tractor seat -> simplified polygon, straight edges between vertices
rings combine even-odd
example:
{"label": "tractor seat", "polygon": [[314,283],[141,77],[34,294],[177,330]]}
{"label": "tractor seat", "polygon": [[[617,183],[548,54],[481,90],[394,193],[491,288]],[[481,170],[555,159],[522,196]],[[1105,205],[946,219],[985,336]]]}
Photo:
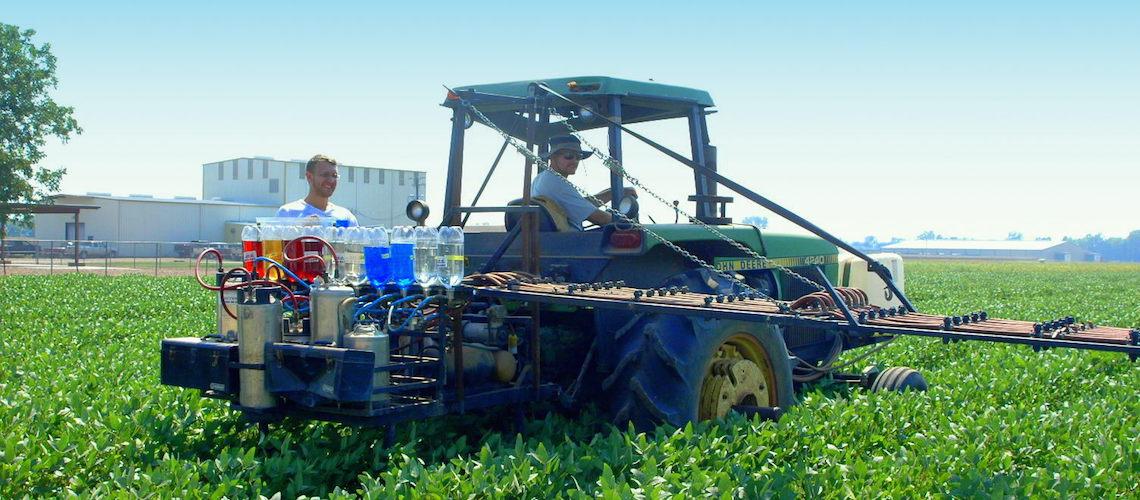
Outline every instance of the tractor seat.
{"label": "tractor seat", "polygon": [[[540,232],[547,232],[568,231],[572,229],[565,220],[560,226],[551,215],[551,210],[547,207],[551,204],[557,207],[556,203],[543,197],[533,197],[532,199],[536,205],[540,207],[538,219]],[[513,212],[508,212],[504,214],[504,224],[506,231],[510,231],[518,225],[521,220],[523,213]],[[511,206],[523,206],[523,200],[520,198],[511,201],[506,205]],[[561,212],[560,208],[555,208],[555,211]]]}

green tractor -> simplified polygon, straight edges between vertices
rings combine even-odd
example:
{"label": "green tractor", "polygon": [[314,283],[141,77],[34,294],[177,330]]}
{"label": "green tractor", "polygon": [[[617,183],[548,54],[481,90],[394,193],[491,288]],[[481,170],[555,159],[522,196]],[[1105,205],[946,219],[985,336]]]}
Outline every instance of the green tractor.
{"label": "green tractor", "polygon": [[[839,253],[836,244],[823,238],[770,232],[745,224],[733,224],[726,207],[734,198],[718,194],[716,150],[709,142],[706,118],[714,104],[707,91],[597,76],[576,77],[454,87],[442,105],[452,109],[452,133],[443,225],[462,225],[471,212],[504,211],[503,230],[467,232],[466,251],[470,271],[523,271],[565,283],[624,282],[627,286],[645,289],[682,289],[707,294],[750,293],[773,299],[792,300],[821,289],[819,271],[833,283],[838,279]],[[545,347],[541,372],[565,388],[572,403],[598,402],[617,423],[631,420],[641,427],[664,422],[675,424],[721,417],[734,407],[785,408],[794,403],[794,384],[818,379],[841,350],[867,345],[873,340],[808,328],[783,327],[770,323],[701,318],[679,314],[650,314],[600,308],[545,304],[538,308],[542,341]],[[692,214],[675,202],[671,206],[685,222],[669,224],[643,223],[637,218],[638,199],[615,197],[610,206],[615,223],[585,230],[558,231],[549,200],[533,201],[530,191],[531,179],[544,164],[548,138],[603,127],[608,129],[608,148],[594,150],[611,171],[610,193],[623,193],[626,186],[635,185],[643,199],[668,203],[621,166],[623,133],[643,138],[622,125],[666,119],[687,119],[692,148],[686,161],[704,168],[693,172]],[[477,122],[502,134],[503,147],[470,205],[462,204],[465,130]],[[512,146],[527,158],[523,169],[506,175],[518,180],[521,198],[501,207],[476,207],[506,148]]]}
{"label": "green tractor", "polygon": [[[242,268],[223,270],[220,250],[206,249],[219,263],[214,285],[198,282],[218,294],[216,333],[162,340],[161,383],[200,390],[205,397],[222,399],[262,426],[289,417],[388,427],[390,438],[397,423],[494,407],[513,406],[519,419],[526,403],[555,399],[570,408],[596,403],[618,426],[630,421],[640,428],[719,418],[733,411],[773,418],[794,403],[796,387],[828,377],[878,390],[925,389],[921,374],[904,366],[857,374],[842,374],[836,360],[845,349],[879,348],[899,335],[1020,344],[1039,349],[1061,347],[1118,352],[1140,359],[1140,330],[1082,323],[1069,316],[1035,322],[991,319],[984,310],[949,316],[919,313],[903,294],[901,260],[887,256],[871,257],[717,171],[715,148],[709,144],[706,120],[713,103],[705,91],[601,77],[578,77],[450,88],[443,105],[452,110],[452,136],[442,225],[463,226],[471,213],[503,213],[502,228],[467,227],[462,249],[441,239],[464,235],[450,226],[433,239],[431,228],[417,228],[425,244],[392,239],[391,256],[408,274],[362,281],[338,277],[300,278],[282,263],[261,255],[252,260],[287,274],[291,280],[268,278]],[[640,196],[615,196],[600,227],[570,230],[560,207],[530,192],[537,169],[546,168],[546,139],[598,128],[608,129],[606,151],[582,141],[611,171],[610,193],[623,193],[630,184]],[[623,137],[638,139],[693,171],[692,211],[666,199],[621,164]],[[478,123],[502,135],[502,149],[470,203],[462,203],[465,131]],[[804,228],[815,237],[776,233],[732,222],[725,207],[734,199],[717,191],[720,186]],[[509,146],[525,157],[518,199],[500,206],[479,206],[480,197]],[[692,154],[679,154],[627,128],[626,124],[675,118],[688,120]],[[324,258],[309,243],[336,255],[334,245],[317,236],[301,236],[283,244],[285,263]],[[638,216],[638,199],[662,203],[678,215],[674,224],[643,223]],[[407,214],[422,226],[428,206],[413,200]],[[566,178],[545,176],[599,202]],[[443,287],[433,284],[432,265],[448,276]],[[385,259],[382,244],[364,253]]]}

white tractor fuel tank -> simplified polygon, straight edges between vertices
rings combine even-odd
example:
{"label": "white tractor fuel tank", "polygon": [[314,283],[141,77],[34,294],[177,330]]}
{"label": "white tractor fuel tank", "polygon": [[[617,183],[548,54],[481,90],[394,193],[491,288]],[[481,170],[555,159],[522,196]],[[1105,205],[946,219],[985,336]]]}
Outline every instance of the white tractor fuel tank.
{"label": "white tractor fuel tank", "polygon": [[[867,269],[867,265],[865,261],[853,255],[841,252],[839,258],[838,286],[858,288],[867,293],[871,304],[882,307],[893,307],[901,305],[901,301],[896,297],[877,274]],[[898,289],[905,293],[905,277],[903,260],[900,255],[892,253],[876,253],[869,256],[884,265],[890,272]]]}

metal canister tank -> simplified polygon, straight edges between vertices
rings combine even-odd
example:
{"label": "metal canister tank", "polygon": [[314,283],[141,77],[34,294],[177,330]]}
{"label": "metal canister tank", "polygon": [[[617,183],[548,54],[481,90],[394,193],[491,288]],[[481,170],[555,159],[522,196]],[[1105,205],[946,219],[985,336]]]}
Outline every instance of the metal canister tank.
{"label": "metal canister tank", "polygon": [[[237,333],[239,356],[239,362],[243,365],[265,365],[265,346],[267,342],[280,342],[282,337],[283,317],[282,301],[276,299],[274,287],[252,287],[239,290],[237,308]],[[240,405],[247,408],[264,409],[276,406],[276,399],[266,390],[265,369],[241,368],[239,372],[240,389],[239,398]]]}
{"label": "metal canister tank", "polygon": [[[344,346],[349,349],[368,351],[374,353],[374,369],[388,365],[389,359],[389,336],[384,332],[377,329],[373,324],[361,324],[357,325],[350,333],[344,336]],[[389,372],[373,372],[373,390],[389,386]],[[373,394],[372,402],[386,402],[390,399],[387,393]]]}
{"label": "metal canister tank", "polygon": [[341,303],[350,298],[355,298],[355,292],[353,288],[348,286],[329,284],[316,284],[310,290],[310,323],[311,339],[313,343],[341,345],[345,334],[345,325],[349,324],[352,315],[351,311],[341,311]]}
{"label": "metal canister tank", "polygon": [[[232,341],[236,339],[237,335],[237,320],[229,315],[223,306],[223,301],[230,311],[234,313],[238,298],[238,293],[236,289],[222,291],[218,293],[216,305],[216,323],[217,333],[223,340]],[[215,283],[219,286],[223,285],[222,280],[226,273],[216,273]],[[233,285],[240,284],[244,279],[231,277],[226,284]]]}

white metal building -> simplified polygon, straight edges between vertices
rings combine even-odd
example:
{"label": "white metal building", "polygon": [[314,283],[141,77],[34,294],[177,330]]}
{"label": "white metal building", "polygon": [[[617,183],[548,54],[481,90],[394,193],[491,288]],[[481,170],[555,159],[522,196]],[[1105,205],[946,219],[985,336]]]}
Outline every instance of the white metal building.
{"label": "white metal building", "polygon": [[[258,217],[271,217],[276,213],[277,205],[201,200],[190,198],[159,199],[144,195],[114,196],[107,193],[89,193],[84,195],[60,195],[54,198],[58,204],[92,205],[100,207],[96,210],[81,211],[78,229],[71,214],[36,214],[34,226],[34,238],[45,240],[88,240],[122,242],[142,241],[151,242],[184,242],[196,240],[215,242],[232,240],[226,233],[226,221],[253,221]],[[173,245],[119,244],[117,248],[118,255],[125,256],[169,256],[174,253]]]}
{"label": "white metal building", "polygon": [[[202,165],[202,199],[183,197],[161,199],[146,195],[115,196],[109,193],[66,194],[55,197],[58,204],[99,206],[97,210],[81,211],[78,228],[71,214],[39,214],[35,216],[34,238],[45,240],[89,240],[119,242],[186,242],[190,241],[239,242],[241,225],[255,222],[257,217],[273,217],[280,205],[305,197],[308,192],[304,160],[283,161],[265,157],[234,159]],[[339,169],[340,177],[332,202],[352,210],[361,225],[382,225],[388,227],[413,224],[404,214],[407,201],[423,198],[426,192],[426,176],[424,172],[341,165]],[[176,253],[174,245],[132,244],[118,245],[117,251],[120,256],[170,256]]]}
{"label": "white metal building", "polygon": [[[267,157],[243,157],[230,160],[202,164],[202,199],[278,206],[305,197],[309,191],[305,178],[305,167],[307,160],[278,160]],[[383,225],[387,227],[410,224],[405,215],[405,206],[409,200],[422,199],[426,192],[426,172],[345,165],[339,167],[340,180],[331,201],[353,212],[361,225]]]}

